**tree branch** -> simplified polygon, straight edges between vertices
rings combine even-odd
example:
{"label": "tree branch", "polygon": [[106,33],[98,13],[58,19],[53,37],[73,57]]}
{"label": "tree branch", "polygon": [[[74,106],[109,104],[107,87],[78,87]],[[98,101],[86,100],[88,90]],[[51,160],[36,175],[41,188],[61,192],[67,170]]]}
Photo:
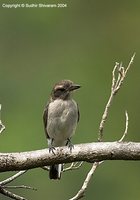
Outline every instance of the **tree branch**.
{"label": "tree branch", "polygon": [[107,160],[140,160],[140,143],[128,142],[122,143],[124,142],[99,142],[101,143],[95,142],[97,143],[89,143],[77,145],[76,144],[72,152],[71,153],[67,147],[60,147],[56,148],[55,155],[50,153],[48,149],[39,150],[26,152],[14,153],[0,153],[0,172],[10,171],[23,170],[34,168],[41,167],[58,163],[68,163],[80,161],[92,162],[96,161]]}
{"label": "tree branch", "polygon": [[[104,125],[107,119],[109,110],[113,101],[114,98],[116,94],[117,94],[121,87],[126,77],[127,73],[131,66],[134,60],[135,54],[136,53],[134,53],[130,60],[130,61],[127,67],[126,66],[126,70],[122,65],[122,63],[120,63],[120,64],[116,62],[116,63],[112,72],[112,83],[110,96],[107,103],[103,114],[102,117],[99,127],[99,132],[98,141],[102,141],[103,137],[103,135]],[[117,73],[117,77],[116,79],[115,73]]]}
{"label": "tree branch", "polygon": [[103,162],[95,162],[92,166],[92,167],[88,173],[84,182],[81,188],[75,196],[68,200],[76,200],[80,199],[85,196],[85,192],[88,186],[89,182],[91,179],[91,178],[93,175],[95,171],[100,164],[101,163]]}
{"label": "tree branch", "polygon": [[7,184],[12,182],[12,181],[16,179],[20,176],[27,172],[27,170],[23,170],[25,171],[21,171],[12,176],[8,178],[3,181],[0,182],[0,186],[3,186]]}
{"label": "tree branch", "polygon": [[6,196],[12,198],[10,199],[21,200],[28,200],[26,198],[22,197],[11,192],[1,187],[0,188],[0,193]]}

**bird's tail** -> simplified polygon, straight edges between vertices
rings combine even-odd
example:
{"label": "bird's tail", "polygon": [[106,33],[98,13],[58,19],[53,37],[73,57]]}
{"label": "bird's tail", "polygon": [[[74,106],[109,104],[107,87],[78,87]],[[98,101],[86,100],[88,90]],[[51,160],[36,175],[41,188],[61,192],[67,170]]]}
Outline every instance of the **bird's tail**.
{"label": "bird's tail", "polygon": [[61,164],[57,164],[50,166],[49,177],[51,179],[60,179],[61,178],[61,174],[63,169],[63,165]]}

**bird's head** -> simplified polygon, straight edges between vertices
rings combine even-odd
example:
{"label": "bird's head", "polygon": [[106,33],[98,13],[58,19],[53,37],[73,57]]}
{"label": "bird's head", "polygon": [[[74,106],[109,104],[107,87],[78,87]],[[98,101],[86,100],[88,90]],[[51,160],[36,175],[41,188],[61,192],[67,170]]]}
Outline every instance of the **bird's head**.
{"label": "bird's head", "polygon": [[55,85],[52,91],[51,96],[53,100],[57,99],[61,99],[66,100],[70,98],[70,96],[71,92],[80,88],[82,86],[73,83],[72,81],[68,80],[63,80],[59,82],[55,84]]}

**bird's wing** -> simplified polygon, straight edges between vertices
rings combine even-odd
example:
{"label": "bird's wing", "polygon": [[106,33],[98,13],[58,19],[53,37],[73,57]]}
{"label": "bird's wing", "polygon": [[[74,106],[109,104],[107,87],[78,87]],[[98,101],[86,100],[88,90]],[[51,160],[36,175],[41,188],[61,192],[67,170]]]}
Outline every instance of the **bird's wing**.
{"label": "bird's wing", "polygon": [[78,112],[78,116],[77,123],[78,123],[80,119],[80,113],[78,103],[77,105]]}
{"label": "bird's wing", "polygon": [[48,114],[48,110],[49,104],[47,104],[44,110],[43,115],[43,119],[44,127],[47,139],[48,137],[49,139],[49,136],[47,132],[47,128]]}

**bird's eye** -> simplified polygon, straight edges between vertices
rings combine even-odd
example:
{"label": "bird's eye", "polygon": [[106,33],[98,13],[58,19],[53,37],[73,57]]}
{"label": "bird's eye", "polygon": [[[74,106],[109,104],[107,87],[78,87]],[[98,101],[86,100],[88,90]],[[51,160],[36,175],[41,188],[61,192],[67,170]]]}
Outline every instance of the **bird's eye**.
{"label": "bird's eye", "polygon": [[59,88],[58,91],[62,91],[61,92],[65,91],[65,88]]}
{"label": "bird's eye", "polygon": [[56,98],[60,97],[65,94],[66,91],[65,88],[61,87],[57,88],[54,90],[54,95]]}

